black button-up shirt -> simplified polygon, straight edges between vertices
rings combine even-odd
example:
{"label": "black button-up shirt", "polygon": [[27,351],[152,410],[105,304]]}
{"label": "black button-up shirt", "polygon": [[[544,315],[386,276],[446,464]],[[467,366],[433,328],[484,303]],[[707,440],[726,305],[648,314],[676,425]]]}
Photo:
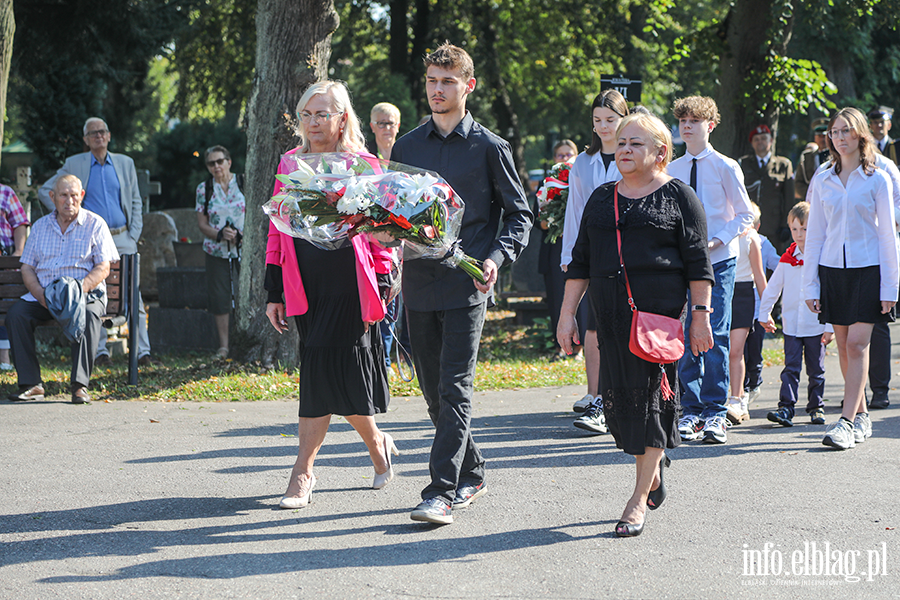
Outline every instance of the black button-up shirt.
{"label": "black button-up shirt", "polygon": [[[436,172],[443,177],[464,202],[465,208],[460,234],[461,248],[468,255],[479,260],[491,259],[499,267],[515,261],[526,245],[533,222],[533,216],[514,165],[509,143],[476,122],[467,110],[465,117],[446,138],[441,136],[431,120],[400,138],[392,149],[391,160]],[[469,307],[493,299],[475,289],[472,279],[460,269],[444,266],[439,260],[417,259],[403,264],[403,300],[411,311],[438,311]]]}

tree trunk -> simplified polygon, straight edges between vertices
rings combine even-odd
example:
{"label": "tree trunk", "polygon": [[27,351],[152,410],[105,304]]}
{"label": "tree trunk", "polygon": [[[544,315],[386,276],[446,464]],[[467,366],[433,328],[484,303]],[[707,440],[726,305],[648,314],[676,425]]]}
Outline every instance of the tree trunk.
{"label": "tree trunk", "polygon": [[770,50],[783,55],[792,30],[793,19],[789,19],[784,30],[776,34],[779,39],[769,40],[770,30],[773,24],[772,0],[736,0],[723,24],[722,32],[726,47],[720,61],[720,82],[716,99],[722,122],[714,132],[712,140],[717,150],[730,157],[737,158],[752,151],[748,138],[749,132],[760,123],[766,123],[775,128],[778,120],[778,111],[773,109],[760,115],[758,100],[752,95],[745,95],[747,83],[752,84],[754,79],[766,71],[766,51]]}
{"label": "tree trunk", "polygon": [[484,53],[485,59],[483,80],[493,97],[491,106],[497,122],[497,134],[507,140],[510,144],[516,167],[523,184],[527,182],[528,176],[525,168],[524,147],[521,137],[518,116],[509,95],[508,89],[502,71],[499,54],[497,50],[497,33],[493,20],[493,9],[479,4],[473,15],[475,22],[480,22],[482,29],[480,43],[484,45]]}
{"label": "tree trunk", "polygon": [[0,145],[2,145],[4,127],[8,80],[12,54],[15,29],[15,20],[13,6],[13,0],[0,0]]}
{"label": "tree trunk", "polygon": [[296,105],[306,88],[313,83],[326,78],[331,49],[331,37],[339,22],[332,0],[258,0],[255,79],[248,109],[247,154],[245,191],[247,208],[241,272],[239,305],[236,315],[234,347],[237,353],[245,361],[259,360],[266,364],[280,363],[286,366],[296,366],[299,358],[299,340],[294,326],[288,333],[279,335],[269,323],[265,314],[267,294],[264,289],[265,269],[265,253],[269,220],[259,207],[271,197],[280,156],[297,144],[292,126]]}

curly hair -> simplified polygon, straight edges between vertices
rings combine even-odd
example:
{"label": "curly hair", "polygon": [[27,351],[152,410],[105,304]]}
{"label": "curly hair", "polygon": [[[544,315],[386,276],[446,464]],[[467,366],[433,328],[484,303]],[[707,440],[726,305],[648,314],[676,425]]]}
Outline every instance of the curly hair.
{"label": "curly hair", "polygon": [[676,100],[673,109],[674,118],[679,119],[691,116],[696,118],[710,121],[717,125],[719,124],[721,117],[715,102],[711,97],[691,96]]}

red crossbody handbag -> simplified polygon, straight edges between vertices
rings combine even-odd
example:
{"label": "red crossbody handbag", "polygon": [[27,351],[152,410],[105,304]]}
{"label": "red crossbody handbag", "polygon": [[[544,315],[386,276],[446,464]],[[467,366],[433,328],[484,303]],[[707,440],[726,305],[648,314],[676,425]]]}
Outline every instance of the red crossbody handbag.
{"label": "red crossbody handbag", "polygon": [[632,321],[630,333],[629,348],[634,355],[648,362],[658,363],[662,372],[661,388],[664,398],[671,399],[674,395],[662,365],[677,361],[684,355],[684,329],[680,320],[657,314],[638,310],[634,301],[622,253],[621,231],[619,227],[618,192],[618,183],[614,190],[615,224],[620,265],[624,275],[629,305],[632,311]]}

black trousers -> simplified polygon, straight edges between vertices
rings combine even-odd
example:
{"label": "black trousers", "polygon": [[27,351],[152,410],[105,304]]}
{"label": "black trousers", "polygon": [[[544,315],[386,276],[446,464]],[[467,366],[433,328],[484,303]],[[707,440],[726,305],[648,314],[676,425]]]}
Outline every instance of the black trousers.
{"label": "black trousers", "polygon": [[423,312],[408,310],[409,331],[417,377],[428,407],[429,416],[435,427],[435,435],[430,455],[429,468],[432,482],[422,491],[422,499],[440,496],[451,504],[459,484],[480,484],[484,479],[484,459],[472,436],[471,429],[471,402],[477,356],[487,305],[483,303],[476,306],[452,310]]}
{"label": "black trousers", "polygon": [[870,349],[870,361],[868,374],[870,387],[873,393],[878,392],[887,393],[889,389],[891,376],[891,339],[888,323],[883,322],[874,324],[871,336]]}
{"label": "black trousers", "polygon": [[[38,325],[53,318],[50,312],[37,302],[19,299],[10,309],[6,317],[6,325],[9,335],[11,355],[16,368],[19,386],[31,387],[42,383],[40,367],[36,351],[34,330]],[[72,344],[72,355],[71,384],[87,387],[93,367],[94,359],[102,329],[101,318],[105,312],[105,304],[100,300],[86,295],[86,330],[81,342]]]}
{"label": "black trousers", "polygon": [[748,392],[761,386],[763,382],[762,372],[763,366],[762,350],[764,341],[765,331],[757,320],[755,321],[745,343],[744,354],[746,368],[746,372],[744,384],[744,391]]}

